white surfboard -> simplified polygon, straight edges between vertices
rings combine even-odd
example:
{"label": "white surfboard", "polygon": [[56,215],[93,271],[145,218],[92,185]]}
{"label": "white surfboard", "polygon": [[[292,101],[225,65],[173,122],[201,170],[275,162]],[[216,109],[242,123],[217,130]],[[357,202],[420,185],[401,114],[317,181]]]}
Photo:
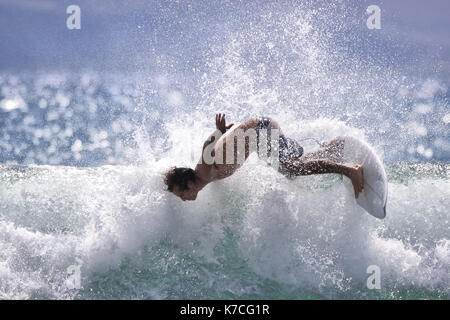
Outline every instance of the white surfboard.
{"label": "white surfboard", "polygon": [[378,218],[383,219],[386,215],[386,207],[388,191],[388,186],[386,174],[382,162],[371,147],[366,143],[356,138],[348,136],[342,136],[337,138],[344,141],[343,156],[343,162],[347,164],[359,164],[363,166],[364,189],[356,200],[357,204],[366,210],[370,214]]}

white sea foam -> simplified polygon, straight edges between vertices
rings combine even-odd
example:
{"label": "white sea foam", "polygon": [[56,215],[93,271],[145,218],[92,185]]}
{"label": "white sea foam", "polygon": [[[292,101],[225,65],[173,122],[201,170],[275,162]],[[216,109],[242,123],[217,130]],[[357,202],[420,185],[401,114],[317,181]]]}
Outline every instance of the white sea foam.
{"label": "white sea foam", "polygon": [[[45,72],[29,76],[12,74],[0,75],[2,97],[0,103],[1,124],[0,155],[2,161],[31,165],[23,167],[2,164],[0,168],[0,298],[126,298],[297,297],[296,292],[310,292],[317,296],[362,298],[371,293],[366,288],[367,266],[380,266],[383,297],[395,295],[400,290],[415,289],[449,297],[449,175],[421,175],[422,166],[418,165],[402,176],[393,169],[386,220],[376,220],[356,205],[347,181],[334,176],[303,177],[289,181],[253,157],[234,176],[207,186],[195,202],[183,202],[164,190],[162,174],[170,166],[194,166],[199,159],[202,145],[214,128],[215,112],[226,112],[228,121],[241,122],[251,117],[266,115],[278,120],[285,135],[300,141],[308,153],[318,147],[309,138],[328,140],[339,135],[351,135],[370,141],[380,155],[393,161],[406,160],[448,159],[449,148],[445,134],[448,121],[447,83],[438,79],[422,79],[423,69],[412,75],[395,69],[390,51],[374,53],[375,61],[360,59],[345,45],[365,43],[367,32],[361,37],[354,33],[360,25],[360,13],[355,6],[316,6],[296,2],[293,7],[267,3],[253,16],[250,9],[244,23],[233,21],[216,34],[201,35],[202,61],[195,60],[201,73],[172,74],[178,66],[189,66],[185,53],[192,57],[191,48],[172,57],[170,52],[157,57],[159,69],[150,76],[141,74],[108,78],[91,73],[71,74]],[[71,265],[80,269],[81,289],[71,289],[67,286]],[[92,165],[115,164],[110,166],[80,168],[57,166],[57,164]],[[193,89],[182,81],[193,78]],[[378,55],[386,60],[379,66]],[[206,42],[211,48],[202,52]],[[317,19],[319,14],[330,19]]]}
{"label": "white sea foam", "polygon": [[[29,298],[36,297],[69,298],[85,294],[83,289],[91,287],[94,280],[119,268],[128,259],[137,261],[160,245],[161,241],[169,241],[187,255],[197,257],[204,263],[201,279],[213,287],[218,280],[211,272],[223,259],[232,260],[239,256],[250,271],[265,279],[271,279],[281,286],[314,292],[330,297],[364,288],[367,277],[366,270],[370,264],[381,268],[382,290],[387,293],[409,287],[446,292],[448,288],[449,259],[448,230],[449,183],[446,179],[405,177],[405,181],[392,181],[389,186],[388,214],[386,220],[377,220],[355,204],[348,181],[330,175],[303,177],[290,181],[258,161],[243,167],[233,177],[207,186],[195,202],[183,202],[163,189],[162,173],[172,162],[173,154],[150,162],[140,167],[110,166],[83,169],[66,167],[36,166],[23,169],[7,166],[1,167],[0,201],[2,205],[0,224],[0,280],[0,295],[4,298]],[[80,266],[82,289],[72,291],[66,284],[69,275],[66,269],[72,265]],[[224,257],[218,251],[230,230],[237,240],[235,248]],[[163,253],[176,265],[185,263],[178,249],[172,248]],[[155,274],[156,289],[151,296],[166,295],[162,274]],[[167,258],[152,257],[162,270],[170,268]],[[234,292],[244,289],[235,283],[227,283],[225,287]],[[304,127],[317,127],[314,122]]]}

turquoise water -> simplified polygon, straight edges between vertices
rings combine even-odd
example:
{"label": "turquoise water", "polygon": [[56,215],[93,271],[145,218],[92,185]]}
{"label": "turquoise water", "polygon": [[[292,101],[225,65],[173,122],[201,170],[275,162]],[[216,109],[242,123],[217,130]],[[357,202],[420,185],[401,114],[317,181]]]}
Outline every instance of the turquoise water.
{"label": "turquoise water", "polygon": [[[300,178],[294,181],[288,181],[262,164],[256,162],[241,169],[231,178],[208,186],[195,202],[182,202],[163,190],[157,163],[147,167],[108,166],[93,168],[81,168],[57,166],[30,166],[2,165],[0,169],[0,245],[1,249],[0,294],[1,298],[100,299],[423,299],[448,299],[450,258],[449,221],[449,165],[436,163],[411,164],[399,163],[387,165],[390,192],[386,219],[379,220],[367,214],[355,204],[348,185],[333,175]],[[366,268],[370,265],[379,265],[381,272],[381,290],[369,290],[366,286],[367,277]],[[70,287],[68,267],[80,266],[80,288]]]}
{"label": "turquoise water", "polygon": [[[382,3],[382,30],[369,30],[366,26],[366,3],[350,1],[195,1],[126,2],[112,6],[81,0],[83,29],[68,31],[64,23],[65,4],[23,6],[12,2],[2,6],[0,35],[8,45],[0,47],[0,177],[0,299],[181,299],[243,298],[254,299],[448,299],[450,283],[449,180],[450,140],[450,98],[445,16],[427,21],[419,4],[403,6],[397,2]],[[389,182],[389,195],[386,220],[378,220],[356,206],[348,181],[333,175],[302,177],[290,182],[252,157],[233,177],[208,185],[194,202],[183,202],[164,190],[162,175],[171,166],[194,166],[200,157],[200,147],[214,129],[214,114],[224,112],[229,122],[238,123],[263,114],[277,120],[286,136],[299,141],[308,153],[317,147],[309,138],[326,141],[345,134],[367,141],[386,165]],[[381,290],[369,290],[366,286],[369,266],[380,267]],[[30,38],[29,30],[40,30]]]}

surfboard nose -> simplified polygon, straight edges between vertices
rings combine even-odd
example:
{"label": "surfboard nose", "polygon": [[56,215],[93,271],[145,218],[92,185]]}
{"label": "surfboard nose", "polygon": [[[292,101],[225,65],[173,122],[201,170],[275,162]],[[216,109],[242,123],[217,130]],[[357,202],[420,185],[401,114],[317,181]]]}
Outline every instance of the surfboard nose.
{"label": "surfboard nose", "polygon": [[357,204],[366,210],[371,215],[380,219],[386,218],[386,207],[388,191],[388,186],[386,173],[383,164],[373,149],[365,142],[356,138],[348,136],[344,137],[338,137],[344,141],[343,156],[343,161],[346,163],[359,164],[363,166],[364,190],[356,200]]}

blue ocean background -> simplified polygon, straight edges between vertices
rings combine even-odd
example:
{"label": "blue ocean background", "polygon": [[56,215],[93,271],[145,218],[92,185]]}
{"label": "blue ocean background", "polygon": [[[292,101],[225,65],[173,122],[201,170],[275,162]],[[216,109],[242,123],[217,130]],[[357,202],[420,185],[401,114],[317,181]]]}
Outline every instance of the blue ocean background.
{"label": "blue ocean background", "polygon": [[[68,1],[1,0],[0,5],[0,221],[0,299],[212,299],[216,298],[285,299],[448,299],[450,262],[449,203],[450,115],[449,96],[450,68],[450,5],[439,1],[229,1],[98,1],[77,1],[81,9],[81,30],[68,30],[66,25]],[[289,182],[254,157],[231,178],[207,186],[196,202],[183,202],[163,189],[163,171],[174,165],[195,166],[203,142],[214,129],[214,113],[225,112],[229,121],[237,123],[265,114],[277,119],[286,135],[299,140],[309,138],[328,140],[339,135],[351,135],[370,142],[385,164],[390,185],[386,220],[375,219],[356,205],[346,182],[332,175],[303,177]],[[376,3],[381,9],[382,29],[368,30],[366,8]],[[367,266],[379,265],[383,282],[380,290],[367,289]],[[80,286],[74,288],[70,281],[73,268],[80,270]],[[308,152],[318,147],[308,140],[302,142]]]}

